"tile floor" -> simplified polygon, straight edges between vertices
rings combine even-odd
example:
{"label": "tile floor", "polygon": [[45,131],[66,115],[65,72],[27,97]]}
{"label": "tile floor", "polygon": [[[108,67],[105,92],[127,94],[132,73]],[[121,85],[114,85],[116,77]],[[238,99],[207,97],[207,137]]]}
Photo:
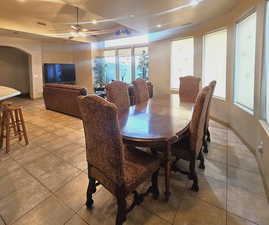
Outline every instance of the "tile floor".
{"label": "tile floor", "polygon": [[[17,99],[16,101],[24,106],[24,115],[26,120],[30,142],[27,147],[13,140],[10,154],[6,154],[4,150],[0,150],[0,225],[114,225],[116,210],[115,200],[104,188],[100,187],[94,197],[95,203],[94,209],[90,211],[86,209],[84,204],[87,185],[87,176],[83,130],[81,120],[55,112],[45,110],[43,100],[33,100]],[[135,208],[128,216],[127,225],[248,225],[269,225],[269,207],[255,158],[247,148],[231,130],[215,122],[211,122],[212,141],[209,148],[209,153],[206,157],[206,171],[199,170],[200,186],[200,193],[195,193],[189,190],[192,183],[180,174],[172,174],[172,182],[171,187],[173,195],[168,203],[164,202],[163,194],[157,202],[148,196],[141,206]],[[164,176],[160,176],[160,187],[163,191]]]}

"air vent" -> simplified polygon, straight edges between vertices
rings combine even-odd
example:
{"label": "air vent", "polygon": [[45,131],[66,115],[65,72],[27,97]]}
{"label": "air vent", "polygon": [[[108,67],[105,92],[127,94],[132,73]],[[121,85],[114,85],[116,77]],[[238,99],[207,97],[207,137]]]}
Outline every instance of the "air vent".
{"label": "air vent", "polygon": [[37,24],[43,26],[47,26],[47,24],[42,22],[37,22]]}
{"label": "air vent", "polygon": [[185,26],[194,25],[192,23],[186,23],[182,25],[180,26]]}

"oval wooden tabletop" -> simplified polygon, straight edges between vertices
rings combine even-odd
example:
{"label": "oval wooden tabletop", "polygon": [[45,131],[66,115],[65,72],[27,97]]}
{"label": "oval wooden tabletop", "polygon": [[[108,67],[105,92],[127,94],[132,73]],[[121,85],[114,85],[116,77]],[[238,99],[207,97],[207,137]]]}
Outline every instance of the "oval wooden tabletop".
{"label": "oval wooden tabletop", "polygon": [[136,105],[132,106],[127,110],[119,112],[119,119],[121,131],[123,138],[127,140],[138,141],[138,140],[153,141],[166,141],[175,136],[177,132],[181,131],[187,126],[191,119],[194,104],[189,102],[182,101],[178,94],[167,95],[158,97],[154,97],[146,102]]}

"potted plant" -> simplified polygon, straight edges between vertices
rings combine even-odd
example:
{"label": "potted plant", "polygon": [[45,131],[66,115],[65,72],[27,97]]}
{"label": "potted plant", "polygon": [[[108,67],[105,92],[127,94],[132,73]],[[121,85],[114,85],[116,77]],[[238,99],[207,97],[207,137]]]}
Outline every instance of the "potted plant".
{"label": "potted plant", "polygon": [[94,80],[95,82],[94,87],[95,91],[103,91],[105,87],[106,81],[106,73],[107,65],[104,59],[105,58],[96,58],[94,61],[94,69],[93,67],[94,75]]}

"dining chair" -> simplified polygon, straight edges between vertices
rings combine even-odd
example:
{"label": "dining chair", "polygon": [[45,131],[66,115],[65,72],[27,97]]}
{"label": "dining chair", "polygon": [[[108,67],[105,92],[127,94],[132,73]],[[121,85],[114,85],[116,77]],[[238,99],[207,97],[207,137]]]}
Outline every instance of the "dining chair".
{"label": "dining chair", "polygon": [[[120,132],[117,107],[113,104],[98,96],[93,95],[87,96],[80,96],[78,100],[83,122],[86,142],[86,156],[88,164],[88,173],[89,183],[87,191],[87,198],[86,205],[89,209],[92,208],[94,202],[92,196],[96,191],[96,185],[101,184],[111,193],[115,196],[117,200],[118,210],[116,220],[116,225],[121,225],[126,220],[126,216],[134,207],[142,202],[145,195],[152,193],[154,198],[157,199],[159,194],[158,185],[158,177],[160,165],[159,159],[144,152],[124,146],[122,137]],[[140,194],[135,190],[139,185],[148,180],[150,176],[152,183],[150,188],[144,193]],[[126,197],[131,193],[135,195],[132,203],[127,209]]]}
{"label": "dining chair", "polygon": [[[211,91],[211,87],[204,87],[199,93],[196,100],[192,117],[191,121],[186,130],[182,133],[178,133],[179,141],[172,145],[171,152],[172,150],[172,155],[176,158],[171,167],[171,171],[180,172],[189,176],[190,179],[193,180],[192,190],[197,192],[199,191],[198,178],[196,171],[196,160],[199,159],[200,161],[200,168],[204,170],[204,158],[202,150],[203,143],[204,137],[205,124],[206,120],[207,110],[209,103]],[[182,159],[190,162],[189,167],[189,172],[183,171],[177,166],[177,162]]]}
{"label": "dining chair", "polygon": [[136,104],[147,101],[150,98],[148,88],[147,82],[143,79],[139,78],[134,81],[133,82],[134,89],[135,101]]}
{"label": "dining chair", "polygon": [[199,77],[191,76],[183,76],[185,77],[180,77],[180,82],[179,93],[181,100],[189,102],[195,102],[197,96],[199,92],[199,87],[201,79]]}
{"label": "dining chair", "polygon": [[113,103],[117,106],[119,110],[122,110],[128,108],[130,105],[130,99],[128,87],[130,86],[126,83],[119,81],[114,81],[111,83],[106,85],[106,94],[107,100]]}
{"label": "dining chair", "polygon": [[215,80],[210,82],[209,87],[211,87],[211,91],[209,104],[207,113],[206,118],[205,128],[204,139],[204,145],[203,143],[204,148],[203,149],[204,153],[208,153],[208,146],[207,142],[211,142],[211,137],[209,129],[209,124],[210,112],[211,104],[215,89],[217,82]]}

